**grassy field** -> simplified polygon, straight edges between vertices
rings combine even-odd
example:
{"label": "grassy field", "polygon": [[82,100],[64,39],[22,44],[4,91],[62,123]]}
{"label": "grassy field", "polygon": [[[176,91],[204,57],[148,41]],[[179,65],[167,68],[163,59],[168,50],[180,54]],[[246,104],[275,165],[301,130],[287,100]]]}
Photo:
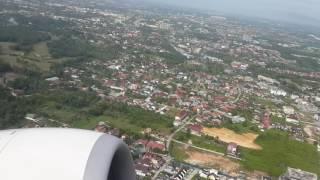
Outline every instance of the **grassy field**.
{"label": "grassy field", "polygon": [[1,51],[0,58],[4,61],[14,66],[42,72],[48,72],[53,64],[59,63],[68,60],[67,58],[63,58],[57,59],[52,57],[49,52],[48,47],[46,42],[44,42],[38,43],[34,45],[32,51],[28,53],[25,53],[21,51],[14,50],[13,47],[17,44],[13,43],[0,42]]}
{"label": "grassy field", "polygon": [[119,128],[120,129],[126,132],[131,132],[138,133],[142,131],[144,129],[136,125],[129,123],[127,118],[121,117],[116,117],[104,116],[100,116],[98,117],[94,117],[87,119],[83,119],[79,121],[76,121],[73,125],[74,127],[84,129],[92,129],[101,121],[106,122],[113,127]]}
{"label": "grassy field", "polygon": [[277,109],[277,107],[275,103],[268,99],[266,99],[256,96],[252,96],[251,98],[250,96],[250,101],[257,102],[255,103],[260,104],[268,108],[273,109]]}
{"label": "grassy field", "polygon": [[94,93],[77,91],[63,91],[51,91],[44,94],[34,96],[35,106],[35,113],[62,122],[69,124],[72,127],[84,129],[92,129],[101,121],[106,122],[113,127],[118,128],[126,133],[137,135],[146,128],[150,128],[162,134],[167,134],[171,133],[172,128],[172,119],[166,116],[142,109],[143,108],[129,106],[123,103],[106,102],[96,97]]}
{"label": "grassy field", "polygon": [[171,143],[169,151],[171,156],[175,158],[175,160],[182,162],[188,158],[189,157],[188,154],[187,154],[182,146],[176,143]]}
{"label": "grassy field", "polygon": [[182,141],[186,143],[188,143],[189,140],[191,140],[193,145],[203,148],[219,152],[224,153],[226,152],[226,146],[221,144],[216,143],[212,138],[208,137],[201,137],[189,134],[183,132],[179,132],[176,136],[175,138],[178,140]]}
{"label": "grassy field", "polygon": [[[88,129],[94,129],[97,124],[101,121],[105,122],[113,127],[118,128],[127,133],[133,133],[138,134],[146,128],[140,123],[138,119],[128,118],[128,114],[124,114],[119,116],[107,116],[109,115],[92,116],[88,115],[84,109],[77,109],[69,107],[65,107],[57,109],[54,102],[52,106],[47,103],[46,106],[42,107],[40,110],[41,113],[45,114],[51,118],[70,124],[73,128]],[[149,127],[162,133],[169,134],[171,129],[164,123],[159,122],[156,126],[152,121]],[[156,117],[149,117],[150,120]]]}
{"label": "grassy field", "polygon": [[170,107],[170,109],[167,113],[168,116],[174,118],[175,116],[179,111],[179,109],[172,107]]}
{"label": "grassy field", "polygon": [[247,168],[250,170],[258,170],[266,172],[273,176],[278,176],[286,171],[287,167],[299,168],[300,169],[316,173],[320,176],[320,155],[317,151],[315,146],[305,143],[289,139],[288,135],[282,132],[271,130],[259,136],[256,141],[257,144],[261,145],[262,150],[256,150],[242,149],[241,151],[243,160],[242,162],[245,168]]}
{"label": "grassy field", "polygon": [[149,126],[142,124],[141,123],[139,119],[133,118],[128,117],[128,114],[122,114],[124,115],[116,116],[111,116],[103,115],[95,117],[89,117],[88,119],[84,119],[77,121],[74,123],[74,127],[79,128],[86,129],[90,129],[94,128],[97,123],[101,121],[106,122],[113,127],[119,128],[120,129],[126,132],[139,133],[146,128],[149,127],[164,134],[169,134],[171,131],[171,127],[169,127],[166,123],[160,122],[158,124],[154,124],[154,122],[152,122],[155,118],[156,117],[152,117],[146,118],[150,119]]}

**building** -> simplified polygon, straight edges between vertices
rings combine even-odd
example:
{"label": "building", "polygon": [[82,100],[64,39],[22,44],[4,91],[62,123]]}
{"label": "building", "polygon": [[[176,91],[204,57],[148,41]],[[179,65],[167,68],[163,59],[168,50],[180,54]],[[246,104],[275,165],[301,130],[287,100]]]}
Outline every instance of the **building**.
{"label": "building", "polygon": [[314,118],[316,121],[320,121],[320,113],[316,113],[314,116]]}
{"label": "building", "polygon": [[53,77],[45,79],[47,81],[51,82],[55,82],[61,80],[57,77]]}
{"label": "building", "polygon": [[241,123],[245,121],[246,119],[243,117],[237,116],[233,116],[231,120],[233,124],[234,122],[234,124],[237,123]]}
{"label": "building", "polygon": [[180,111],[180,112],[176,114],[174,123],[174,127],[175,125],[176,127],[181,125],[184,120],[188,117],[188,112],[184,110]]}
{"label": "building", "polygon": [[274,88],[270,90],[270,93],[277,96],[286,96],[287,94],[288,93],[283,90],[275,88]]}
{"label": "building", "polygon": [[261,122],[264,129],[269,129],[271,125],[271,121],[270,114],[271,113],[265,112],[262,118]]}
{"label": "building", "polygon": [[186,169],[181,169],[174,177],[173,179],[176,180],[183,180],[185,175],[186,175],[187,171]]}
{"label": "building", "polygon": [[298,169],[296,169],[288,167],[287,171],[286,172],[286,173],[279,177],[279,180],[317,180],[317,175],[314,173],[308,172]]}
{"label": "building", "polygon": [[258,80],[266,82],[270,84],[280,84],[280,82],[274,79],[260,75],[258,75]]}
{"label": "building", "polygon": [[228,144],[227,149],[227,154],[231,155],[236,156],[238,151],[238,145],[235,143],[232,142]]}
{"label": "building", "polygon": [[146,146],[146,149],[150,151],[150,150],[152,151],[156,151],[156,150],[164,152],[162,151],[165,151],[165,145],[162,143],[154,141],[149,141]]}
{"label": "building", "polygon": [[135,164],[135,171],[138,176],[144,177],[148,175],[149,175],[150,169],[148,166],[145,166],[141,164],[137,164],[136,166]]}
{"label": "building", "polygon": [[202,178],[210,180],[214,180],[218,179],[218,177],[219,171],[215,169],[204,169],[199,171],[199,176]]}
{"label": "building", "polygon": [[193,125],[189,125],[188,128],[189,129],[191,134],[198,136],[201,136],[201,131],[202,133],[203,127],[201,125],[197,124],[191,124]]}
{"label": "building", "polygon": [[244,70],[246,70],[249,66],[250,65],[246,64],[236,61],[234,61],[231,63],[231,67],[235,69]]}
{"label": "building", "polygon": [[299,121],[295,119],[288,117],[286,117],[286,122],[298,125],[299,123]]}
{"label": "building", "polygon": [[103,133],[107,133],[108,131],[108,126],[104,123],[106,122],[99,122],[97,126],[96,124],[95,131]]}
{"label": "building", "polygon": [[293,107],[287,106],[283,106],[283,112],[288,115],[291,115],[295,113],[295,111]]}
{"label": "building", "polygon": [[165,147],[165,145],[161,142],[155,141],[141,140],[143,139],[139,140],[135,143],[138,144],[144,145],[145,149],[148,151],[156,151],[154,150],[162,151],[162,152],[166,150]]}
{"label": "building", "polygon": [[184,110],[180,111],[175,117],[175,120],[178,121],[182,121],[186,119],[188,115],[188,112]]}

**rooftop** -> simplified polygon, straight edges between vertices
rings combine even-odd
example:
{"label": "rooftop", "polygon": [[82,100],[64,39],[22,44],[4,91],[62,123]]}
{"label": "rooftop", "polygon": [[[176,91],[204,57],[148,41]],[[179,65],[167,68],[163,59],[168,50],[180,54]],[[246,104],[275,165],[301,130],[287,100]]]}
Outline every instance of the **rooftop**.
{"label": "rooftop", "polygon": [[287,172],[283,175],[281,179],[284,180],[317,180],[317,175],[313,173],[304,171],[300,169],[296,169],[288,167],[288,168]]}

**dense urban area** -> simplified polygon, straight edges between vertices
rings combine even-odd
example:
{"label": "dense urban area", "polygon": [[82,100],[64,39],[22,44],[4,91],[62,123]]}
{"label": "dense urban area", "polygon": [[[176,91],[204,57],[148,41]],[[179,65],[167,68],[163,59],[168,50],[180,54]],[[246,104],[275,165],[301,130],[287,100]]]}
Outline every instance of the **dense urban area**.
{"label": "dense urban area", "polygon": [[150,4],[132,4],[124,1],[20,0],[0,1],[0,128],[67,127],[93,130],[118,136],[128,144],[133,156],[137,178],[159,180],[172,179],[179,180],[216,179],[220,180],[247,179],[287,179],[316,180],[320,173],[320,32],[311,28],[217,15],[205,11],[199,12],[192,9],[178,9]]}

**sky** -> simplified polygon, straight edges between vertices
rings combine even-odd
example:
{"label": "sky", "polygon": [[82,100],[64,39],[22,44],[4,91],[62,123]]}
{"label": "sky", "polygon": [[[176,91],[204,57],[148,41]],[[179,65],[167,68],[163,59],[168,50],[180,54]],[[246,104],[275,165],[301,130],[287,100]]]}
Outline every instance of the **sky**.
{"label": "sky", "polygon": [[242,15],[251,17],[255,17],[281,21],[283,21],[305,25],[309,25],[320,26],[320,0],[146,0],[152,2],[157,2],[174,5],[194,8],[203,9],[213,10],[219,13],[224,13],[236,15]]}

